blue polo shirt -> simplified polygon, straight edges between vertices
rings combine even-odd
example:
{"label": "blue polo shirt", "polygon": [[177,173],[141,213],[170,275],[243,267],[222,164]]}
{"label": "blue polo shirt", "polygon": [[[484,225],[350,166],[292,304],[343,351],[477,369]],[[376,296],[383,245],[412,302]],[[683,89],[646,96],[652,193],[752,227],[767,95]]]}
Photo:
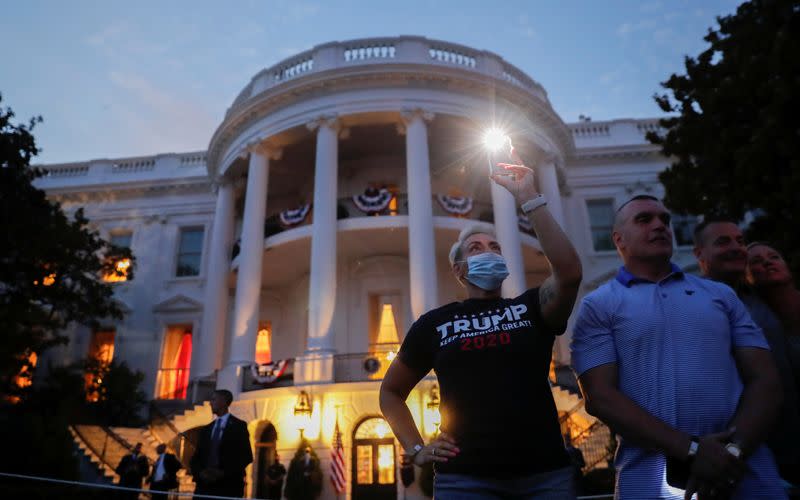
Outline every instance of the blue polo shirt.
{"label": "blue polo shirt", "polygon": [[[769,348],[764,336],[732,289],[724,284],[685,274],[673,263],[671,274],[656,283],[633,276],[623,266],[614,279],[587,295],[582,301],[574,328],[571,348],[573,368],[578,376],[595,367],[610,363],[617,364],[620,390],[646,411],[675,428],[694,436],[725,431],[735,412],[744,387],[731,350],[743,347]],[[637,447],[620,436],[615,462],[617,473],[616,497],[623,499],[683,499],[683,492],[667,485],[665,475],[666,461],[663,453]],[[749,471],[735,492],[735,499],[785,498],[772,456],[763,444],[748,460]]]}

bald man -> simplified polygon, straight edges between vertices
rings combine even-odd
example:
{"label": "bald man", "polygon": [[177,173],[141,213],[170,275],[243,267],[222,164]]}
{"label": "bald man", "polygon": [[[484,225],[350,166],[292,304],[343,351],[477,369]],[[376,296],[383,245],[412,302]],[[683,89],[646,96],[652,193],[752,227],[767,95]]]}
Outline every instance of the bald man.
{"label": "bald man", "polygon": [[615,278],[584,297],[579,310],[572,341],[572,362],[584,395],[587,411],[604,421],[620,435],[615,462],[617,473],[617,499],[689,499],[695,491],[703,498],[785,498],[771,453],[762,443],[780,404],[780,382],[766,340],[732,289],[721,283],[686,274],[672,262],[673,242],[669,211],[653,196],[636,196],[622,205],[617,212],[611,237],[624,264]]}

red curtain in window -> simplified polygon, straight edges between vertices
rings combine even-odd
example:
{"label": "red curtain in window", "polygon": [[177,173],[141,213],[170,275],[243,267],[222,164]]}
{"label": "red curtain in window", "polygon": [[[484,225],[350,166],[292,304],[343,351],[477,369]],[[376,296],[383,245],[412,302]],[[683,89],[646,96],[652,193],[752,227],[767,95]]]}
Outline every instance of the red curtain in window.
{"label": "red curtain in window", "polygon": [[175,365],[177,377],[175,392],[175,398],[182,399],[186,397],[187,390],[190,372],[191,355],[192,347],[192,333],[189,331],[184,331],[179,348],[176,356]]}

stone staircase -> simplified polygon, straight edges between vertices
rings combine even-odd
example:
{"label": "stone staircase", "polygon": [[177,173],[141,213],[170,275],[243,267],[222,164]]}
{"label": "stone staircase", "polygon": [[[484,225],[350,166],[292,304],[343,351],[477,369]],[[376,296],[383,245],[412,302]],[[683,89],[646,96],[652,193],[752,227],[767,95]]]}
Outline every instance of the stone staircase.
{"label": "stone staircase", "polygon": [[194,407],[172,417],[172,424],[181,432],[185,432],[190,429],[206,425],[213,420],[213,416],[209,402],[206,401],[200,404],[194,405]]}
{"label": "stone staircase", "polygon": [[607,468],[609,464],[610,453],[609,448],[611,433],[608,427],[595,417],[589,414],[585,409],[584,400],[569,388],[565,388],[552,383],[551,388],[558,412],[565,415],[567,420],[563,423],[563,428],[571,429],[573,437],[573,445],[582,451],[585,462],[584,473],[597,468]]}
{"label": "stone staircase", "polygon": [[[91,425],[76,425],[69,428],[77,445],[102,474],[103,478],[110,482],[119,483],[119,477],[113,470],[136,443],[142,443],[142,452],[147,458],[152,468],[157,458],[156,448],[160,443],[156,437],[146,428],[111,427],[109,432],[101,426]],[[194,492],[194,485],[191,476],[184,468],[178,472],[179,492]]]}

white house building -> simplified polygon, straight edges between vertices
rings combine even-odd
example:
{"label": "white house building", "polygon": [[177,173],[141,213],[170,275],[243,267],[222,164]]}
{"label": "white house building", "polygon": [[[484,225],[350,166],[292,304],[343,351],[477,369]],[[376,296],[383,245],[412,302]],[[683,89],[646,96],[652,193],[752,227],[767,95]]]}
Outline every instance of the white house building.
{"label": "white house building", "polygon": [[[304,436],[319,454],[326,477],[336,421],[344,443],[348,498],[423,498],[418,479],[406,489],[398,477],[400,450],[378,408],[379,382],[411,322],[428,310],[466,296],[449,271],[446,254],[460,229],[478,220],[494,223],[511,271],[502,291],[509,296],[541,283],[550,272],[535,235],[519,223],[518,210],[509,194],[490,184],[481,134],[492,125],[528,134],[549,154],[536,173],[552,212],[578,249],[584,266],[583,295],[612,277],[620,263],[609,237],[616,205],[637,193],[664,194],[656,175],[669,164],[643,136],[657,127],[657,119],[565,123],[550,104],[544,87],[494,53],[425,38],[405,36],[334,42],[315,47],[255,74],[230,106],[205,151],[49,165],[37,185],[70,211],[81,207],[103,236],[132,249],[137,265],[134,279],[115,282],[116,296],[128,313],[125,319],[97,331],[75,327],[68,345],[48,353],[51,360],[67,362],[91,356],[123,360],[146,375],[144,388],[168,418],[147,430],[150,440],[179,443],[176,437],[211,421],[209,406],[200,404],[213,387],[230,389],[236,397],[232,412],[249,423],[256,459],[249,471],[248,492],[263,496],[263,473],[277,449],[286,465]],[[583,409],[577,396],[555,383],[553,391],[566,428],[585,449],[602,429]],[[436,378],[431,374],[418,385],[408,402],[424,436],[433,436],[438,426]],[[675,218],[678,265],[694,263],[687,245],[692,221]],[[569,331],[556,343],[555,366],[569,364]],[[326,478],[322,497],[336,497]],[[92,439],[76,432],[78,442]]]}

